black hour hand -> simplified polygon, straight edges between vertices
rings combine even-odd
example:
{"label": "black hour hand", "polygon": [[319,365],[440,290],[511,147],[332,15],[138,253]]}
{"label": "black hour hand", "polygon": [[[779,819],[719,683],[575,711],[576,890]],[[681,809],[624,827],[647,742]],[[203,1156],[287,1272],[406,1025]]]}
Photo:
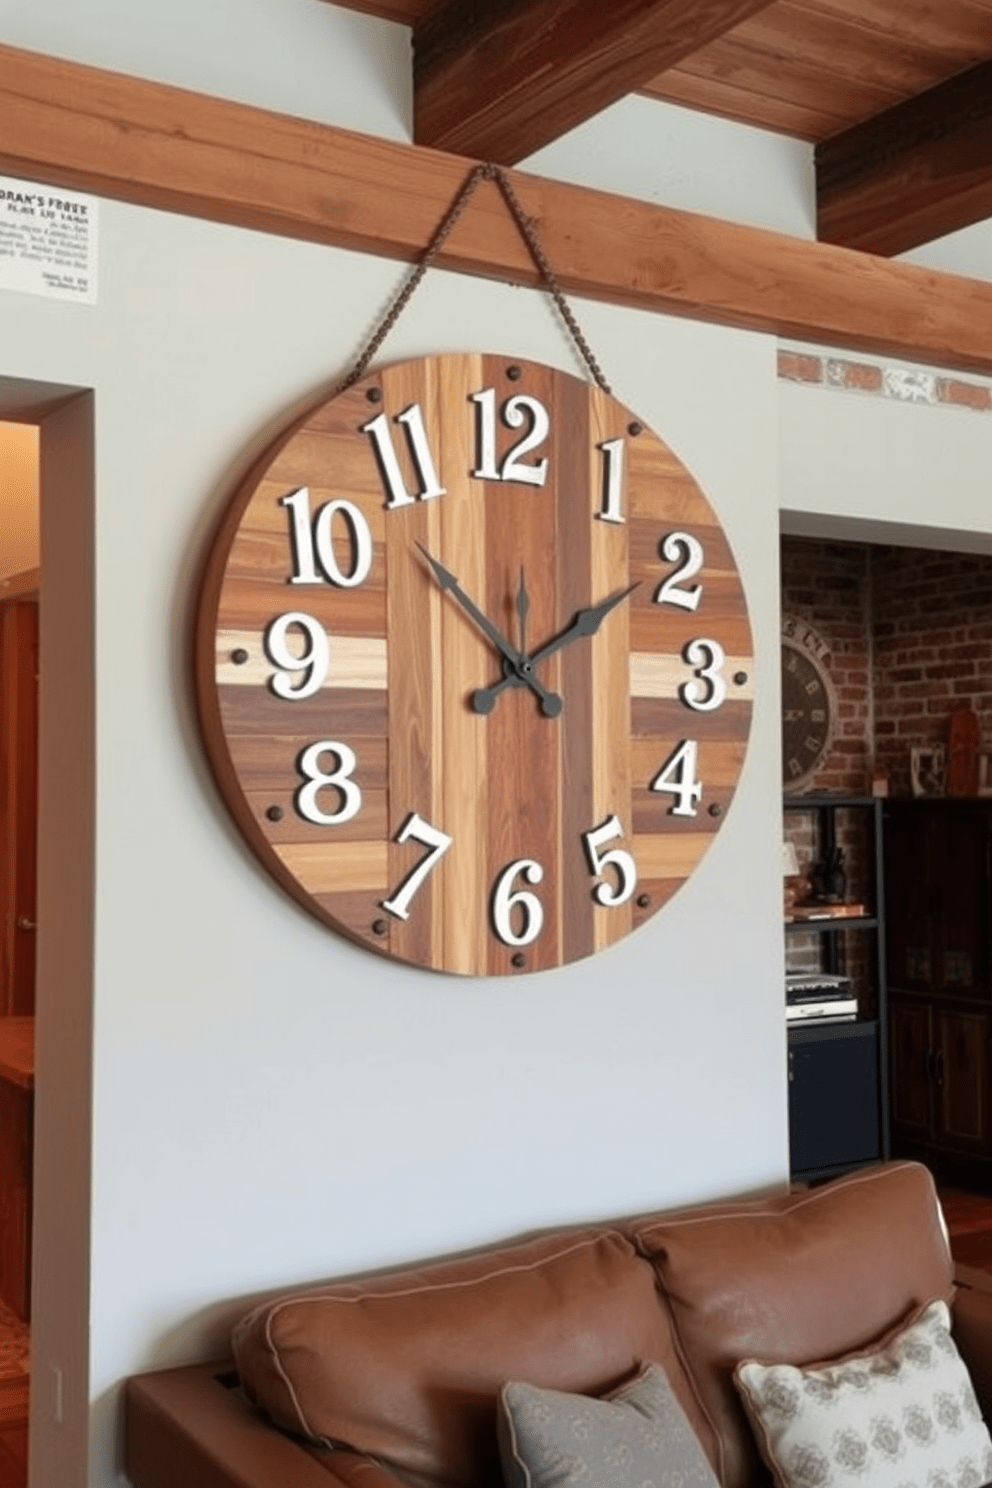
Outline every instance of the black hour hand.
{"label": "black hour hand", "polygon": [[578,610],[568,627],[530,657],[531,666],[536,666],[548,657],[579,638],[595,635],[606,616],[638,587],[637,582],[611,595],[597,605]]}

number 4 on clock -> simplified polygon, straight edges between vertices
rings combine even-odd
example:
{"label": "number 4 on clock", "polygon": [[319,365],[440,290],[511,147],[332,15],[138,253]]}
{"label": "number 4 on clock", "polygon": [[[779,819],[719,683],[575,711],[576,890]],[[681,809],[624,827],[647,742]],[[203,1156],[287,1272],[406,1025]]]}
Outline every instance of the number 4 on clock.
{"label": "number 4 on clock", "polygon": [[650,790],[661,793],[670,793],[676,797],[676,801],[668,814],[693,818],[696,814],[696,804],[701,797],[703,786],[697,779],[697,741],[689,739],[681,742],[650,783]]}

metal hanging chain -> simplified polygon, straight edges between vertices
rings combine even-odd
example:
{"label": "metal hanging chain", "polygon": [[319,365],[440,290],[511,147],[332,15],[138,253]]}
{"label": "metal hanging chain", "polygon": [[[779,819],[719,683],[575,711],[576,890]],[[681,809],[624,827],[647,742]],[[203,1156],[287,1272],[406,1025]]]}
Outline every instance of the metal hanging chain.
{"label": "metal hanging chain", "polygon": [[497,164],[483,163],[474,167],[438,227],[425,252],[410,274],[374,331],[352,370],[337,389],[339,395],[360,379],[415,292],[428,269],[432,266],[453,228],[463,213],[478,185],[484,179],[495,180],[540,272],[542,279],[595,383],[607,395],[611,391],[556,277],[537,234],[534,224],[527,216],[505,172]]}

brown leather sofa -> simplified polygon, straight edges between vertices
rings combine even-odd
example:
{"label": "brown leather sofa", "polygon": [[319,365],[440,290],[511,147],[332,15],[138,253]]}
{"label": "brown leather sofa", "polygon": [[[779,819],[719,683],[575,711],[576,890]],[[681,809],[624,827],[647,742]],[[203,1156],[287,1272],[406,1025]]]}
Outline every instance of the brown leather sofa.
{"label": "brown leather sofa", "polygon": [[829,1359],[871,1343],[916,1307],[938,1297],[952,1304],[955,1337],[984,1409],[992,1405],[992,1293],[957,1284],[931,1174],[915,1163],[889,1163],[854,1173],[821,1187],[552,1232],[408,1269],[313,1288],[260,1303],[234,1330],[234,1359],[135,1376],[126,1391],[126,1474],[137,1488],[495,1488],[501,1483],[495,1433],[495,1397],[509,1378],[581,1393],[604,1394],[649,1359],[661,1363],[725,1488],[756,1488],[769,1482],[732,1384],[731,1369],[744,1357],[795,1363]]}

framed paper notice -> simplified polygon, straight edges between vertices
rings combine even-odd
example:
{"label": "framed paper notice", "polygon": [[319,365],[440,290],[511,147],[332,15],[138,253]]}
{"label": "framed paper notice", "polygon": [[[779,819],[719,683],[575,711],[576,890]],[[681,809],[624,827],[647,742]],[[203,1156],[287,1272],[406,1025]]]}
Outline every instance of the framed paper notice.
{"label": "framed paper notice", "polygon": [[92,304],[97,300],[97,257],[98,199],[92,196],[0,175],[0,289]]}

